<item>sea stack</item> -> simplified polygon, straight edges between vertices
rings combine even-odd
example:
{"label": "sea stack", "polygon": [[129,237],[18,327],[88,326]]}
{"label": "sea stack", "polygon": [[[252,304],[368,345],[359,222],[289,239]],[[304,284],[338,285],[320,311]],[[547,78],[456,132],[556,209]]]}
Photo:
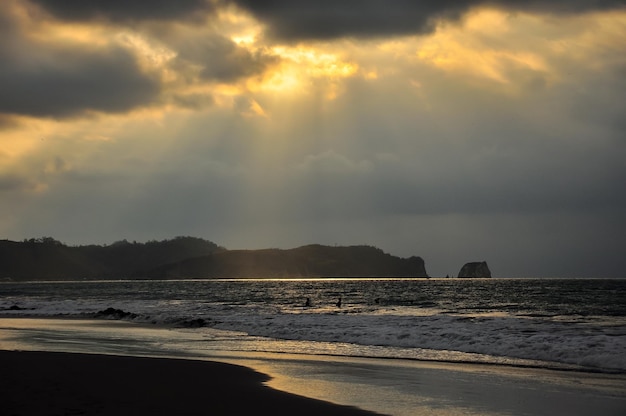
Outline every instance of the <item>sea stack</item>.
{"label": "sea stack", "polygon": [[485,260],[481,262],[473,262],[467,263],[463,266],[458,275],[459,278],[491,278],[491,272]]}

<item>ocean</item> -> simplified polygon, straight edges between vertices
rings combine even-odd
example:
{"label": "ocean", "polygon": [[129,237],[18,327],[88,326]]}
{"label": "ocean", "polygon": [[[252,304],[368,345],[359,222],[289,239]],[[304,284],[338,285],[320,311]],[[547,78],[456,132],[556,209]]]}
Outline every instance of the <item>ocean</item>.
{"label": "ocean", "polygon": [[[440,362],[501,364],[512,366],[577,370],[607,373],[626,373],[626,279],[328,279],[258,279],[142,281],[0,282],[0,317],[24,317],[120,319],[142,326],[166,327],[171,330],[171,341],[144,339],[155,350],[197,353],[217,351],[299,354],[352,357],[393,358]],[[118,310],[103,314],[108,307]]]}

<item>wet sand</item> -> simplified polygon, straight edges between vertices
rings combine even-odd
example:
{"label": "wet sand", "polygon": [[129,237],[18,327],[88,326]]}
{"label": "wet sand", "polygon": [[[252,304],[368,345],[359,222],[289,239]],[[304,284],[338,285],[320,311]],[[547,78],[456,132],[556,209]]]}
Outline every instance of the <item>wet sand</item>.
{"label": "wet sand", "polygon": [[369,414],[356,408],[397,416],[427,415],[432,416],[524,416],[621,416],[626,414],[626,375],[473,364],[242,351],[231,348],[234,344],[219,342],[198,331],[144,326],[126,322],[65,319],[0,318],[0,401],[0,414],[5,415],[143,415],[263,414],[334,415]]}
{"label": "wet sand", "polygon": [[245,367],[222,363],[202,361],[46,352],[26,352],[0,351],[0,366],[2,373],[0,380],[3,415],[33,416],[38,415],[222,415],[249,414],[278,415],[335,415],[358,416],[375,415],[366,411],[294,395],[272,389],[263,384],[269,377]]}

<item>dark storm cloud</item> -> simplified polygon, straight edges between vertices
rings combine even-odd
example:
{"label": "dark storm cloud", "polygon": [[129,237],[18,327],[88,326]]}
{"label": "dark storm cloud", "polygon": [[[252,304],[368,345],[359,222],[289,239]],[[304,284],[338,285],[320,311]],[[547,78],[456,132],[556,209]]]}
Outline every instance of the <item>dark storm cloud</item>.
{"label": "dark storm cloud", "polygon": [[22,65],[17,60],[7,61],[0,68],[0,113],[39,116],[66,117],[89,110],[109,112],[122,112],[150,102],[158,95],[159,88],[157,83],[141,73],[132,55],[121,48],[112,48],[105,51],[89,52],[91,51],[60,50],[44,59],[39,55],[35,64]]}
{"label": "dark storm cloud", "polygon": [[180,20],[210,14],[227,4],[235,4],[249,11],[259,19],[269,25],[271,35],[285,40],[328,39],[351,36],[358,37],[371,37],[417,33],[427,33],[433,30],[436,19],[457,19],[471,8],[483,5],[501,7],[508,9],[554,13],[572,13],[623,7],[626,3],[622,0],[475,0],[452,0],[426,1],[404,0],[232,0],[129,0],[29,0],[61,20],[80,21],[102,19],[115,22],[123,22],[147,20]]}
{"label": "dark storm cloud", "polygon": [[521,0],[486,1],[482,0],[449,0],[427,1],[403,0],[319,0],[314,2],[306,0],[232,0],[239,5],[248,10],[258,18],[269,25],[270,33],[274,36],[285,40],[330,39],[342,37],[372,37],[431,32],[437,19],[456,20],[473,7],[484,5],[500,7],[513,10],[521,10],[551,13],[571,13],[623,7],[626,2],[622,0],[607,0],[603,1],[583,0],[574,1],[562,0],[525,1]]}
{"label": "dark storm cloud", "polygon": [[151,102],[159,93],[160,88],[157,82],[142,72],[138,65],[134,56],[127,50],[118,46],[112,46],[96,48],[76,47],[64,44],[45,43],[28,39],[11,15],[0,7],[0,23],[5,23],[0,28],[0,114],[0,122],[10,120],[7,115],[19,115],[65,117],[87,111],[122,112]]}
{"label": "dark storm cloud", "polygon": [[269,25],[270,33],[276,37],[284,39],[329,39],[347,36],[368,37],[403,34],[419,32],[429,32],[433,29],[432,18],[442,16],[457,17],[467,9],[467,2],[454,2],[446,1],[427,3],[410,0],[386,1],[366,0],[368,1],[350,0],[339,1],[333,0],[321,0],[316,2],[283,0],[273,1],[235,0],[235,2]]}
{"label": "dark storm cloud", "polygon": [[98,19],[123,22],[142,20],[173,20],[192,17],[196,13],[214,10],[214,4],[209,0],[81,0],[29,0],[33,3],[38,5],[58,18],[71,21],[80,21]]}

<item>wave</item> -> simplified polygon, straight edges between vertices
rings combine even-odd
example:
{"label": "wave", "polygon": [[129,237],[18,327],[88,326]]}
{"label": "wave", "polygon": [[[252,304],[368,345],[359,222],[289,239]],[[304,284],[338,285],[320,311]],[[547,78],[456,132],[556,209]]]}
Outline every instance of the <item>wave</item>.
{"label": "wave", "polygon": [[[474,314],[442,313],[435,309],[362,306],[305,308],[299,307],[283,307],[242,302],[238,304],[189,301],[177,299],[157,300],[137,300],[77,299],[46,300],[21,297],[19,308],[10,309],[12,300],[0,301],[1,314],[5,316],[85,317],[107,319],[122,319],[143,324],[162,325],[201,333],[206,341],[203,348],[214,349],[332,355],[498,364],[608,372],[626,372],[626,321],[622,320],[582,317],[578,318],[515,316],[507,314]],[[108,308],[124,313],[97,313]]]}

